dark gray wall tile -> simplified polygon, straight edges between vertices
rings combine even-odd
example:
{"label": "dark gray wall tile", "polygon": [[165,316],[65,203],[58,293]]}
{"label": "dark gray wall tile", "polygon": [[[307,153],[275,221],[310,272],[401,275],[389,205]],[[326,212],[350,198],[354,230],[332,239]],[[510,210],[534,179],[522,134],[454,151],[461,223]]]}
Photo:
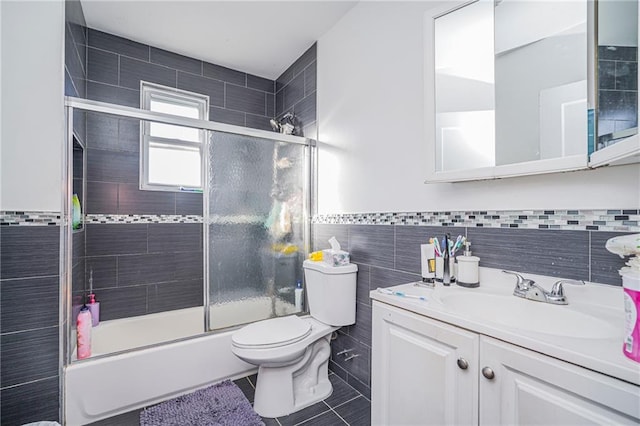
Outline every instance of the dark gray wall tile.
{"label": "dark gray wall tile", "polygon": [[317,45],[318,44],[314,43],[295,61],[293,65],[293,69],[294,75],[296,75],[302,72],[309,65],[316,60],[317,54]]}
{"label": "dark gray wall tile", "polygon": [[245,114],[241,112],[229,110],[223,109],[225,108],[210,107],[209,120],[222,123],[236,125],[240,126],[244,126],[245,122]]}
{"label": "dark gray wall tile", "polygon": [[[59,276],[50,277],[4,280],[0,281],[0,333],[6,333],[39,328],[56,326],[58,322],[59,290]],[[28,303],[28,311],[25,309]]]}
{"label": "dark gray wall tile", "polygon": [[2,387],[5,387],[58,375],[58,367],[59,331],[58,326],[0,335],[0,349],[2,362],[0,366]]}
{"label": "dark gray wall tile", "polygon": [[468,228],[467,237],[472,244],[473,253],[480,258],[480,266],[512,270],[524,273],[534,273],[565,278],[582,279],[588,280],[589,276],[589,236],[587,231],[539,230],[488,228]]}
{"label": "dark gray wall tile", "polygon": [[176,214],[181,215],[203,215],[203,198],[202,194],[181,192],[176,194]]}
{"label": "dark gray wall tile", "polygon": [[266,93],[264,92],[246,88],[230,84],[226,84],[225,104],[226,108],[253,114],[262,115],[266,115]]}
{"label": "dark gray wall tile", "polygon": [[189,57],[153,47],[150,47],[150,61],[161,65],[195,74],[202,74],[202,61]]}
{"label": "dark gray wall tile", "polygon": [[[369,353],[369,348],[349,335],[338,333],[337,339],[333,340],[331,346],[331,359],[338,365],[352,375],[368,385],[370,380]],[[346,354],[336,355],[346,349],[354,349]],[[356,354],[360,355],[347,361],[346,357]]]}
{"label": "dark gray wall tile", "polygon": [[125,57],[120,57],[120,86],[138,90],[140,89],[140,80],[176,88],[177,71],[166,67],[145,62],[138,60]]}
{"label": "dark gray wall tile", "polygon": [[57,275],[59,274],[59,248],[60,230],[59,226],[12,226],[10,227],[2,227],[0,242],[0,265],[0,278],[2,279]]}
{"label": "dark gray wall tile", "polygon": [[75,86],[73,80],[65,66],[65,92],[64,90],[65,96],[67,96],[80,97],[78,93],[78,91]]}
{"label": "dark gray wall tile", "polygon": [[370,305],[370,299],[369,295],[370,289],[370,266],[362,264],[358,264],[357,280],[357,284],[356,299],[358,303],[362,303]]}
{"label": "dark gray wall tile", "polygon": [[118,208],[118,184],[101,182],[86,181],[87,191],[85,205],[85,212],[88,214],[117,214]]}
{"label": "dark gray wall tile", "polygon": [[269,131],[273,130],[270,124],[270,119],[269,117],[250,114],[246,114],[246,119],[245,126],[247,127],[264,130]]}
{"label": "dark gray wall tile", "polygon": [[139,182],[139,154],[121,151],[110,151],[94,149],[87,149],[87,181],[109,182],[122,183],[130,183],[134,184]]}
{"label": "dark gray wall tile", "polygon": [[288,84],[283,88],[284,98],[284,111],[291,107],[304,98],[304,76],[305,75],[301,74],[296,77]]}
{"label": "dark gray wall tile", "polygon": [[22,425],[26,423],[41,421],[56,421],[60,422],[59,415],[59,376],[49,378],[4,389],[0,393],[0,411],[2,414],[2,424],[7,426]]}
{"label": "dark gray wall tile", "polygon": [[316,121],[316,94],[314,91],[312,94],[304,98],[299,102],[295,104],[294,109],[294,113],[298,120],[301,127],[306,126]]}
{"label": "dark gray wall tile", "polygon": [[610,119],[632,121],[637,119],[638,103],[638,96],[636,92],[628,91],[599,91],[600,98],[599,101],[599,116],[603,119]]}
{"label": "dark gray wall tile", "polygon": [[140,121],[136,119],[119,118],[118,123],[118,142],[117,149],[127,151],[136,152],[140,152]]}
{"label": "dark gray wall tile", "polygon": [[100,309],[101,321],[130,317],[147,314],[147,291],[146,286],[136,286],[134,287],[125,287],[121,288],[105,289],[101,291],[98,297],[100,301],[101,305]]}
{"label": "dark gray wall tile", "polygon": [[275,110],[275,95],[270,93],[267,93],[266,98],[266,115],[271,118],[275,116],[276,115]]}
{"label": "dark gray wall tile", "polygon": [[87,98],[93,100],[111,103],[119,105],[127,106],[136,108],[140,108],[140,91],[105,84],[96,82],[88,81],[87,84]]}
{"label": "dark gray wall tile", "polygon": [[86,228],[86,250],[87,256],[97,256],[127,254],[136,254],[147,253],[147,224],[88,224]]}
{"label": "dark gray wall tile", "polygon": [[355,377],[351,375],[347,376],[347,383],[355,389],[359,391],[365,398],[371,400],[371,391],[370,384],[366,384],[359,380]]}
{"label": "dark gray wall tile", "polygon": [[335,409],[335,410],[340,416],[343,419],[351,426],[366,426],[371,425],[371,402],[361,395],[359,397]]}
{"label": "dark gray wall tile", "polygon": [[611,90],[615,89],[615,61],[599,60],[598,63],[598,86],[599,90],[605,89],[609,89]]}
{"label": "dark gray wall tile", "polygon": [[276,116],[280,116],[284,114],[285,113],[284,104],[284,92],[285,91],[281,90],[276,93],[275,100],[275,114]]}
{"label": "dark gray wall tile", "polygon": [[118,118],[114,116],[110,115],[91,112],[87,114],[87,147],[92,148],[114,150],[118,149]]}
{"label": "dark gray wall tile", "polygon": [[638,66],[637,62],[625,62],[617,61],[615,69],[615,88],[618,90],[627,90],[638,91]]}
{"label": "dark gray wall tile", "polygon": [[246,86],[246,74],[242,72],[221,66],[205,62],[203,65],[203,72],[204,76],[227,82],[242,86]]}
{"label": "dark gray wall tile", "polygon": [[622,286],[622,278],[619,274],[619,269],[623,267],[628,258],[622,259],[617,255],[609,252],[605,247],[606,241],[613,237],[628,234],[623,232],[590,232],[591,264],[591,276],[589,280],[593,282]]}
{"label": "dark gray wall tile", "polygon": [[138,184],[118,184],[118,214],[164,214],[171,215],[175,214],[175,201],[176,193],[167,191],[158,191],[140,190]]}
{"label": "dark gray wall tile", "polygon": [[160,312],[171,310],[193,307],[203,305],[203,279],[197,280],[189,280],[159,284],[148,286],[148,309],[149,313]]}
{"label": "dark gray wall tile", "polygon": [[201,242],[202,224],[149,224],[149,253],[160,252],[196,251],[201,250],[202,246]]}
{"label": "dark gray wall tile", "polygon": [[312,93],[316,91],[317,71],[317,64],[314,60],[304,71],[304,91],[305,97]]}
{"label": "dark gray wall tile", "polygon": [[123,287],[162,282],[171,281],[173,273],[173,268],[175,264],[172,253],[156,253],[152,254],[118,256],[117,281],[119,287]]}
{"label": "dark gray wall tile", "polygon": [[375,267],[371,267],[370,274],[371,272],[370,283],[370,289],[374,290],[378,288],[383,288],[403,284],[419,281],[421,281],[421,278],[419,274],[414,274],[388,269],[384,269]]}
{"label": "dark gray wall tile", "polygon": [[74,231],[72,235],[72,264],[75,265],[85,256],[85,251],[84,240],[85,240],[83,231]]}
{"label": "dark gray wall tile", "polygon": [[78,46],[73,41],[71,30],[67,24],[65,27],[65,65],[71,77],[78,77],[83,79],[86,78],[86,71],[85,65],[82,61],[78,51]]}
{"label": "dark gray wall tile", "polygon": [[178,72],[177,88],[209,96],[210,106],[224,107],[224,83],[220,81],[183,72]]}
{"label": "dark gray wall tile", "polygon": [[174,265],[171,277],[176,280],[202,279],[203,275],[203,251],[198,251],[196,252],[184,252],[172,253],[173,263]]}
{"label": "dark gray wall tile", "polygon": [[81,292],[88,288],[85,281],[85,258],[83,257],[76,263],[72,267],[71,280],[72,278],[72,292],[76,293]]}
{"label": "dark gray wall tile", "polygon": [[389,225],[349,225],[349,239],[348,250],[351,254],[351,260],[356,263],[362,263],[390,268],[394,268],[394,227]]}
{"label": "dark gray wall tile", "polygon": [[331,248],[330,247],[328,240],[334,235],[338,241],[345,250],[348,250],[349,240],[349,225],[317,224],[313,224],[313,251]]}
{"label": "dark gray wall tile", "polygon": [[145,45],[110,34],[98,31],[93,29],[88,29],[88,40],[89,46],[106,50],[131,57],[148,61],[149,59],[149,46]]}
{"label": "dark gray wall tile", "polygon": [[119,58],[117,54],[92,48],[88,48],[87,61],[87,79],[90,80],[114,85],[118,85],[119,79]]}
{"label": "dark gray wall tile", "polygon": [[117,287],[117,256],[100,256],[98,257],[86,257],[85,260],[86,267],[85,268],[87,287],[92,271],[93,273],[93,286],[94,290],[100,290],[98,289]]}
{"label": "dark gray wall tile", "polygon": [[372,311],[371,306],[361,303],[357,303],[356,310],[356,324],[348,326],[348,334],[358,341],[370,347],[371,347],[372,329]]}
{"label": "dark gray wall tile", "polygon": [[269,93],[275,93],[275,82],[272,80],[250,74],[247,74],[247,87],[263,91]]}
{"label": "dark gray wall tile", "polygon": [[348,372],[334,362],[330,359],[329,362],[329,370],[334,373],[346,382],[348,377]]}

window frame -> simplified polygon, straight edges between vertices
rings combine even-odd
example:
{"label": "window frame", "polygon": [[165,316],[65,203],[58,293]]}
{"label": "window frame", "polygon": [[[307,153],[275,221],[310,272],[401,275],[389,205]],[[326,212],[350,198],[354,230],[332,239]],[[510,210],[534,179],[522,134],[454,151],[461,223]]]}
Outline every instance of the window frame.
{"label": "window frame", "polygon": [[[140,160],[139,169],[140,173],[139,182],[140,190],[180,192],[186,191],[191,192],[203,190],[204,176],[203,158],[206,134],[206,130],[198,129],[199,138],[198,142],[150,135],[150,121],[140,121]],[[149,183],[149,151],[152,143],[158,143],[178,148],[198,149],[200,160],[200,186],[187,186],[179,184]],[[140,101],[141,109],[150,111],[151,100],[162,101],[169,104],[197,107],[200,120],[208,120],[209,106],[209,96],[201,94],[173,88],[144,81],[140,81]]]}

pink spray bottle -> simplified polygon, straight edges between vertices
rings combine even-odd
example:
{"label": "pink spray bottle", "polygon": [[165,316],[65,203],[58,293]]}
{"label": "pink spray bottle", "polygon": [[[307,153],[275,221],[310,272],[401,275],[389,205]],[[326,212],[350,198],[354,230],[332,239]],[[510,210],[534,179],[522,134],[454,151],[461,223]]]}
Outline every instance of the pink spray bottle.
{"label": "pink spray bottle", "polygon": [[77,359],[84,359],[91,356],[91,339],[92,317],[89,308],[84,304],[77,317],[76,329],[77,333]]}

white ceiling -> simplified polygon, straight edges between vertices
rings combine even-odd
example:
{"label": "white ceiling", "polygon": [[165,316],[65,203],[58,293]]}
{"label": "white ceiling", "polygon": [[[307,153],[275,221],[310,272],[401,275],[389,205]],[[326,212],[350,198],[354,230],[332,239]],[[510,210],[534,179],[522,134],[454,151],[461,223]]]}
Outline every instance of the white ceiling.
{"label": "white ceiling", "polygon": [[358,1],[218,1],[214,0],[204,1],[157,1],[81,0],[88,27],[130,39],[142,43],[270,79],[275,79],[345,14]]}

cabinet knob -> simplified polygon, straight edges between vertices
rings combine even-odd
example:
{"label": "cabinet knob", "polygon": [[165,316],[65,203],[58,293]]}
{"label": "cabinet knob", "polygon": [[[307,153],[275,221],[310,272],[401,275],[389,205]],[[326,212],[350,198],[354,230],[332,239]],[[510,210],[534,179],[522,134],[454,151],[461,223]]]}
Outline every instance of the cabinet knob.
{"label": "cabinet knob", "polygon": [[489,367],[487,366],[483,368],[482,369],[482,373],[484,377],[490,380],[494,379],[495,375],[494,371]]}
{"label": "cabinet knob", "polygon": [[458,367],[463,370],[466,370],[468,367],[468,362],[463,358],[458,358],[457,363]]}

